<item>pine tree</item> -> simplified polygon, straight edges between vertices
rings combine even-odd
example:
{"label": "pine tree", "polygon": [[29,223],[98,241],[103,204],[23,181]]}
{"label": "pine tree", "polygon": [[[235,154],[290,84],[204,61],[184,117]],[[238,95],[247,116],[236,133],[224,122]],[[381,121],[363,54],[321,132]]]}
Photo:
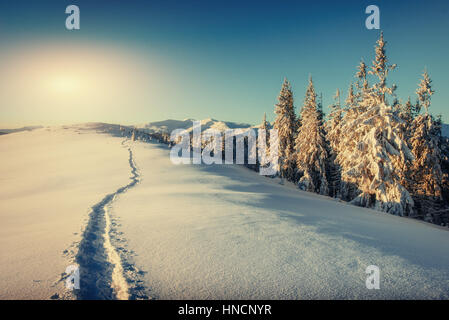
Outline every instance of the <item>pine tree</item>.
{"label": "pine tree", "polygon": [[412,122],[412,129],[413,135],[410,139],[410,144],[414,155],[416,159],[413,164],[412,170],[413,180],[415,184],[413,192],[418,195],[433,197],[437,199],[441,199],[441,184],[442,174],[440,164],[441,156],[441,152],[439,144],[439,133],[440,129],[437,123],[431,115],[427,113],[420,115]]}
{"label": "pine tree", "polygon": [[266,113],[264,113],[263,119],[261,125],[260,124],[260,129],[267,130],[269,127],[269,125],[266,119]]}
{"label": "pine tree", "polygon": [[403,137],[407,142],[410,138],[411,134],[411,127],[414,117],[414,106],[412,105],[410,97],[408,97],[407,103],[403,104],[397,104],[399,105],[398,109],[399,115],[402,121],[402,125]]}
{"label": "pine tree", "polygon": [[393,101],[392,104],[392,110],[396,112],[396,110],[399,114],[400,113],[403,107],[401,104],[401,103],[397,97],[395,96]]}
{"label": "pine tree", "polygon": [[[353,204],[372,208],[398,215],[408,215],[412,212],[414,203],[409,193],[402,184],[404,174],[402,170],[413,157],[406,143],[402,137],[399,117],[387,103],[386,94],[393,94],[395,86],[389,88],[386,84],[388,71],[394,69],[394,66],[388,66],[382,33],[376,47],[376,56],[370,73],[377,76],[378,82],[368,90],[358,103],[347,110],[341,130],[344,133],[341,140],[344,150],[337,155],[337,161],[343,169],[341,174],[345,189],[343,193],[350,197]],[[359,189],[356,194],[348,190],[350,185],[355,186]]]}
{"label": "pine tree", "polygon": [[356,105],[356,97],[354,93],[354,88],[353,84],[351,84],[348,90],[348,95],[346,101],[345,99],[346,107],[346,111],[347,111]]}
{"label": "pine tree", "polygon": [[423,107],[424,105],[425,111],[425,113],[428,113],[428,109],[430,105],[431,97],[434,93],[434,92],[431,87],[432,80],[430,78],[427,72],[427,70],[425,70],[423,74],[423,78],[420,83],[416,93],[418,96],[418,100]]}
{"label": "pine tree", "polygon": [[[355,92],[353,83],[350,85],[345,103],[344,113],[340,124],[339,149],[337,155],[334,161],[340,168],[340,178],[342,173],[341,172],[343,168],[341,163],[343,155],[350,154],[356,146],[356,141],[346,137],[348,135],[352,132],[357,129],[357,121],[362,113],[366,110],[364,108],[360,103],[364,97],[371,93],[370,88],[366,88],[362,91],[360,91],[360,82],[367,84],[366,75],[366,67],[363,62],[359,67],[356,76],[359,80],[358,85],[356,82],[357,92]],[[336,187],[339,191],[338,197],[342,199],[348,201],[352,200],[359,192],[356,184],[348,179],[340,179],[340,186]],[[342,143],[343,139],[348,141],[346,143]]]}
{"label": "pine tree", "polygon": [[301,115],[302,124],[298,131],[295,143],[295,149],[297,153],[297,167],[302,176],[298,184],[301,189],[325,195],[329,193],[327,177],[327,166],[328,152],[324,129],[317,103],[315,90],[313,84],[312,78],[310,78]]}
{"label": "pine tree", "polygon": [[400,112],[400,117],[406,121],[406,122],[411,123],[411,121],[415,118],[414,111],[414,106],[412,105],[410,97],[409,96],[407,102],[403,105],[401,105]]}
{"label": "pine tree", "polygon": [[420,114],[421,110],[421,105],[418,97],[416,100],[415,106],[414,104],[413,107],[413,118],[415,118]]}
{"label": "pine tree", "polygon": [[355,76],[357,79],[356,86],[358,91],[356,95],[356,100],[361,101],[369,91],[370,90],[368,81],[367,76],[367,67],[363,60],[361,60],[361,61],[357,67],[357,72]]}
{"label": "pine tree", "polygon": [[408,192],[401,183],[403,176],[401,170],[407,162],[413,159],[405,141],[401,138],[399,125],[400,121],[393,111],[391,107],[382,102],[380,96],[378,101],[373,100],[369,101],[368,110],[355,121],[357,129],[351,132],[347,125],[341,128],[347,133],[341,142],[350,146],[347,153],[341,153],[337,155],[337,161],[342,167],[342,180],[352,183],[358,187],[361,192],[351,201],[355,204],[368,207],[372,207],[392,214],[407,215],[412,211],[413,202]]}
{"label": "pine tree", "polygon": [[328,140],[331,148],[337,153],[339,149],[339,138],[341,134],[340,130],[340,126],[342,119],[342,111],[340,99],[340,92],[338,88],[334,97],[334,104],[329,107],[331,111],[328,117],[328,121],[326,123],[326,128]]}
{"label": "pine tree", "polygon": [[335,100],[334,104],[330,107],[331,111],[328,118],[326,125],[327,139],[329,143],[329,168],[328,172],[329,188],[329,195],[336,197],[340,197],[341,170],[340,167],[336,161],[337,154],[340,152],[340,143],[342,119],[342,111],[340,99],[340,92],[338,88],[333,100]]}
{"label": "pine tree", "polygon": [[393,95],[396,88],[396,86],[388,87],[387,84],[387,79],[388,73],[396,68],[396,64],[388,65],[388,60],[386,54],[386,42],[383,36],[383,32],[381,32],[380,38],[376,41],[375,51],[376,55],[369,73],[378,77],[378,81],[373,88],[381,99],[381,102],[386,102],[386,94]]}
{"label": "pine tree", "polygon": [[317,110],[319,114],[319,120],[324,122],[325,114],[323,110],[323,96],[321,92],[320,96],[320,100],[319,98],[317,105]]}
{"label": "pine tree", "polygon": [[278,98],[278,102],[275,106],[275,110],[276,118],[272,127],[278,131],[279,147],[279,169],[281,178],[285,178],[289,180],[294,180],[294,141],[296,129],[296,118],[294,110],[293,98],[293,94],[290,83],[285,78]]}
{"label": "pine tree", "polygon": [[439,122],[428,112],[431,101],[431,97],[434,92],[431,87],[431,80],[426,70],[416,92],[418,96],[418,100],[425,109],[425,113],[419,115],[413,120],[411,128],[412,136],[410,139],[410,143],[415,159],[413,165],[410,169],[411,182],[411,188],[414,195],[420,203],[426,199],[442,200],[442,192],[441,188],[443,176],[441,165],[441,149],[439,144],[441,132],[441,128]]}

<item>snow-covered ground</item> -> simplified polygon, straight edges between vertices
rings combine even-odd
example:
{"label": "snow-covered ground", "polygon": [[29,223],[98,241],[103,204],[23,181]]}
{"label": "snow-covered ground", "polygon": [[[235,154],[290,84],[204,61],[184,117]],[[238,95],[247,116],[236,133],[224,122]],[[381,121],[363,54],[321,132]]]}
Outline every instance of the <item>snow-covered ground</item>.
{"label": "snow-covered ground", "polygon": [[[138,142],[132,146],[142,183],[116,202],[112,214],[118,219],[130,250],[135,252],[134,261],[137,267],[145,272],[144,281],[151,297],[165,299],[246,299],[389,298],[449,298],[449,231],[430,225],[341,203],[325,197],[300,191],[290,186],[280,186],[277,180],[266,178],[239,166],[215,166],[171,165],[167,148]],[[366,277],[365,270],[368,265],[377,265],[381,272],[381,290],[367,290],[365,283]]]}
{"label": "snow-covered ground", "polygon": [[[0,217],[0,298],[129,298],[182,299],[186,298],[275,299],[359,298],[363,299],[404,298],[449,299],[449,232],[436,226],[348,205],[325,197],[300,191],[290,185],[280,185],[277,180],[263,177],[241,166],[172,165],[167,146],[130,140],[97,132],[113,130],[117,135],[117,126],[92,125],[45,129],[0,136],[1,167]],[[81,264],[81,291],[72,296],[65,288],[60,276],[71,263]],[[365,269],[369,264],[380,267],[380,290],[367,290]]]}
{"label": "snow-covered ground", "polygon": [[73,261],[73,257],[76,252],[91,207],[112,190],[121,187],[129,178],[128,150],[121,145],[122,139],[85,130],[84,126],[79,129],[72,127],[68,129],[61,128],[41,129],[8,134],[0,136],[0,152],[1,156],[0,177],[0,299],[48,299],[55,296],[71,298],[60,276]]}

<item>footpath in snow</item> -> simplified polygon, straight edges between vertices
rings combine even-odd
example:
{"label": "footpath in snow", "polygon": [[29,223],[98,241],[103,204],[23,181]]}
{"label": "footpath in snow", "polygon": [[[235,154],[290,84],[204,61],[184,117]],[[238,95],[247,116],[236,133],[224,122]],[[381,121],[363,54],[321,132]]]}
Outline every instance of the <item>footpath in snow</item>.
{"label": "footpath in snow", "polygon": [[0,299],[24,299],[77,298],[65,289],[65,283],[61,278],[67,267],[75,262],[79,244],[82,239],[83,231],[88,222],[93,206],[106,196],[127,184],[130,176],[129,151],[121,145],[123,138],[97,133],[89,125],[78,126],[47,128],[26,132],[20,132],[0,136],[0,152],[1,156],[0,175],[0,267]]}

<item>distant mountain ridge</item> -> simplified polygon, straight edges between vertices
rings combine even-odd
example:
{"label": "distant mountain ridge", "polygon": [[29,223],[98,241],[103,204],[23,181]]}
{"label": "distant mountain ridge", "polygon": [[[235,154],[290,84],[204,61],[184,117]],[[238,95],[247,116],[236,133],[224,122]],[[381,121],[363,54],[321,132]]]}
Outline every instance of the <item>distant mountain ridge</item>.
{"label": "distant mountain ridge", "polygon": [[6,134],[23,131],[29,131],[41,128],[43,128],[43,126],[25,126],[25,127],[10,129],[0,129],[0,135]]}
{"label": "distant mountain ridge", "polygon": [[[184,129],[190,132],[192,129],[194,119],[190,119],[178,120],[169,119],[162,121],[151,122],[137,126],[137,128],[142,129],[151,133],[160,133],[164,132],[169,133],[176,129]],[[239,123],[227,121],[221,121],[210,118],[206,118],[208,119],[198,120],[201,124],[201,130],[214,129],[221,131],[229,129],[239,129],[258,128],[259,125],[254,126],[250,124],[244,123]]]}
{"label": "distant mountain ridge", "polygon": [[[192,131],[192,124],[195,119],[189,119],[179,120],[169,119],[161,121],[150,122],[136,126],[138,128],[153,133],[162,133],[164,132],[169,133],[176,129],[184,129],[188,131]],[[210,128],[220,130],[218,131],[223,131],[227,129],[246,128],[257,128],[261,125],[252,125],[245,123],[241,123],[226,121],[222,121],[211,118],[206,118],[208,119],[199,120],[201,123],[201,129],[205,130]],[[442,131],[442,136],[449,138],[449,124],[442,124],[441,133]]]}
{"label": "distant mountain ridge", "polygon": [[[166,120],[145,123],[135,126],[136,128],[143,129],[151,133],[162,133],[164,132],[169,133],[176,129],[185,129],[191,132],[194,119],[188,119],[180,120],[168,119]],[[202,131],[210,128],[222,131],[227,129],[246,128],[257,128],[261,125],[253,125],[245,123],[241,123],[226,121],[222,121],[210,118],[200,120]],[[0,135],[23,131],[29,131],[41,128],[44,126],[25,126],[25,127],[10,129],[0,129]],[[98,129],[104,129],[109,126],[116,126],[120,127],[120,125],[115,125],[104,123],[84,123],[83,126],[94,127],[98,127]],[[449,124],[444,124],[443,122],[441,129],[442,136],[449,138]],[[128,125],[127,127],[132,127],[134,126]]]}

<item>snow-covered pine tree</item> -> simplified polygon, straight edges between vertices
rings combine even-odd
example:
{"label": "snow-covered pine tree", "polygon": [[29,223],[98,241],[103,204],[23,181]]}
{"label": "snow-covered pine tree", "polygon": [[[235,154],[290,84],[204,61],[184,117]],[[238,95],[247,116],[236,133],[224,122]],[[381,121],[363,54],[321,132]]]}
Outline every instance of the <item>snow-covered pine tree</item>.
{"label": "snow-covered pine tree", "polygon": [[392,107],[393,111],[398,111],[399,115],[400,114],[403,107],[398,98],[396,97],[394,97],[394,99],[392,103]]}
{"label": "snow-covered pine tree", "polygon": [[321,92],[317,105],[317,110],[319,114],[319,120],[324,122],[325,114],[323,110],[323,95]]}
{"label": "snow-covered pine tree", "polygon": [[[431,97],[434,92],[431,87],[431,80],[426,70],[416,92],[418,96],[419,103],[425,108],[425,113],[417,116],[413,121],[411,127],[412,136],[409,141],[415,160],[410,170],[410,175],[412,179],[411,191],[420,204],[419,210],[422,215],[427,209],[433,210],[427,201],[430,199],[437,200],[442,200],[442,193],[441,188],[443,176],[441,165],[441,149],[439,144],[441,133],[441,128],[439,124],[429,112]],[[423,208],[423,202],[426,202],[426,208]]]}
{"label": "snow-covered pine tree", "polygon": [[278,98],[278,102],[275,106],[275,110],[276,118],[272,127],[278,131],[279,147],[279,169],[281,178],[285,178],[288,180],[294,180],[295,165],[294,152],[294,141],[297,125],[293,101],[293,94],[290,83],[285,78]]}
{"label": "snow-covered pine tree", "polygon": [[[449,138],[445,137],[446,136],[441,135],[440,139],[441,157],[441,167],[443,175],[442,180],[442,185],[441,183],[443,202],[445,206],[444,210],[449,208]],[[440,214],[438,223],[449,227],[449,212],[447,211]]]}
{"label": "snow-covered pine tree", "polygon": [[425,70],[423,74],[423,78],[420,82],[418,89],[416,91],[417,97],[418,95],[418,100],[423,107],[424,105],[425,111],[425,113],[428,113],[428,111],[431,101],[431,97],[434,93],[434,91],[431,86],[432,82],[432,81],[429,76],[427,70]]}
{"label": "snow-covered pine tree", "polygon": [[355,76],[357,80],[355,84],[356,88],[356,91],[354,91],[354,85],[352,84],[350,85],[346,102],[345,115],[344,122],[350,122],[357,118],[361,114],[366,111],[366,107],[360,103],[371,94],[373,93],[373,88],[369,87],[367,76],[367,67],[362,59],[360,63],[357,67],[357,72]]}
{"label": "snow-covered pine tree", "polygon": [[327,121],[325,125],[326,126],[327,140],[329,144],[328,183],[329,181],[329,195],[333,197],[340,197],[340,186],[341,180],[340,167],[336,161],[336,157],[340,150],[340,144],[342,117],[342,111],[340,99],[340,92],[338,88],[334,97],[334,104],[330,107],[331,111],[328,117]]}
{"label": "snow-covered pine tree", "polygon": [[359,189],[358,193],[351,202],[357,205],[374,208],[378,210],[398,215],[408,215],[412,212],[414,203],[409,193],[401,183],[403,175],[402,169],[408,161],[412,160],[413,156],[406,143],[401,137],[400,118],[388,103],[386,99],[386,94],[393,94],[395,87],[387,87],[386,83],[388,72],[395,66],[388,66],[385,50],[385,43],[382,33],[376,47],[376,56],[370,73],[378,77],[378,81],[365,95],[356,107],[348,109],[350,116],[346,115],[341,129],[344,133],[340,143],[344,146],[344,151],[337,154],[337,161],[342,168],[342,179],[347,185],[355,185]]}
{"label": "snow-covered pine tree", "polygon": [[403,138],[408,142],[411,136],[411,127],[414,117],[414,106],[412,105],[410,97],[408,97],[407,103],[403,104],[399,104],[399,116],[402,120],[402,124]]}
{"label": "snow-covered pine tree", "polygon": [[[359,102],[363,100],[363,97],[368,95],[370,92],[370,88],[366,88],[362,85],[363,91],[360,90],[360,83],[367,84],[366,75],[366,67],[362,60],[358,68],[356,76],[359,80],[356,84],[357,92],[355,92],[353,83],[350,85],[345,103],[344,113],[340,125],[340,135],[338,136],[339,142],[339,149],[337,154],[341,154],[340,157],[336,157],[335,162],[340,168],[340,173],[341,175],[342,166],[340,162],[343,156],[343,155],[350,154],[356,145],[356,142],[345,136],[351,134],[349,131],[357,130],[357,121],[364,110],[363,107]],[[346,201],[350,201],[359,194],[359,189],[354,183],[348,180],[341,179],[339,188],[339,197]],[[345,139],[349,143],[342,143]]]}
{"label": "snow-covered pine tree", "polygon": [[357,71],[358,70],[355,76],[357,79],[356,85],[357,91],[356,98],[358,101],[363,100],[364,96],[368,93],[370,89],[367,77],[367,67],[363,60],[362,59],[357,67]]}
{"label": "snow-covered pine tree", "polygon": [[329,142],[331,149],[338,153],[339,147],[339,140],[341,133],[340,129],[340,125],[342,120],[342,111],[340,97],[340,91],[338,88],[334,97],[334,104],[330,106],[330,113],[327,120],[326,125],[327,138]]}
{"label": "snow-covered pine tree", "polygon": [[415,118],[420,114],[421,110],[421,105],[419,101],[419,97],[418,99],[417,97],[415,105],[413,105],[413,118]]}
{"label": "snow-covered pine tree", "polygon": [[426,113],[418,116],[412,123],[412,131],[413,135],[410,139],[410,143],[412,151],[416,158],[413,167],[414,175],[417,186],[414,191],[418,194],[440,198],[441,194],[440,184],[441,176],[440,159],[441,159],[439,143],[439,133],[440,129],[432,115]]}
{"label": "snow-covered pine tree", "polygon": [[314,192],[328,196],[329,190],[327,176],[328,147],[325,137],[324,127],[322,122],[320,112],[317,105],[317,96],[313,84],[312,78],[310,77],[303,107],[301,113],[301,126],[298,130],[298,133],[295,142],[295,149],[297,153],[297,166],[298,170],[302,175],[299,181],[298,186],[303,190]]}
{"label": "snow-covered pine tree", "polygon": [[260,129],[267,130],[269,127],[269,125],[266,119],[266,114],[264,111],[264,114],[262,122],[260,126]]}
{"label": "snow-covered pine tree", "polygon": [[400,117],[404,120],[409,124],[412,122],[415,116],[414,113],[414,106],[412,105],[410,97],[409,96],[405,104],[401,105],[400,113]]}
{"label": "snow-covered pine tree", "polygon": [[381,32],[380,37],[377,41],[377,45],[375,46],[375,50],[376,56],[370,71],[368,73],[378,77],[378,82],[374,84],[373,89],[381,99],[382,102],[386,102],[386,94],[393,95],[396,89],[396,85],[391,86],[393,87],[388,87],[387,83],[387,79],[388,73],[396,68],[396,64],[388,65],[388,60],[386,55],[386,51],[385,47],[387,42],[385,41],[383,36],[383,32]]}
{"label": "snow-covered pine tree", "polygon": [[356,97],[354,93],[354,87],[352,83],[351,83],[348,90],[348,94],[346,100],[345,99],[346,106],[345,110],[346,112],[356,106]]}

